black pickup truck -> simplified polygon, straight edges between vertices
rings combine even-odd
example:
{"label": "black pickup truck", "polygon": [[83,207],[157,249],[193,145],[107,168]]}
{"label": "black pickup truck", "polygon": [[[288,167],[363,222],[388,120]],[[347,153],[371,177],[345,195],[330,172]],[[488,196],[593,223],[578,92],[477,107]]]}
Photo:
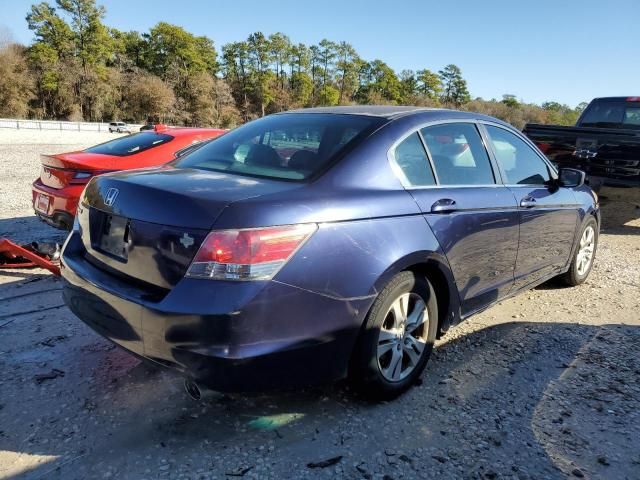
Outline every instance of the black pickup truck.
{"label": "black pickup truck", "polygon": [[527,124],[523,131],[551,161],[562,167],[578,168],[586,172],[590,185],[596,190],[602,185],[626,187],[640,187],[640,97],[610,97],[595,99],[587,106],[574,127],[534,124]]}

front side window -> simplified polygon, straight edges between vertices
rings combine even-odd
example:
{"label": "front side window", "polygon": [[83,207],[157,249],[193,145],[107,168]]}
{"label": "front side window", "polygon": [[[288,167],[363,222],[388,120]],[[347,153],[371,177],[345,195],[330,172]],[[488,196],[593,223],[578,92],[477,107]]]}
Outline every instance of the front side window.
{"label": "front side window", "polygon": [[126,156],[136,154],[141,152],[161,145],[173,140],[173,136],[165,134],[161,134],[153,132],[142,132],[130,135],[109,141],[89,148],[83,151],[93,153],[117,156]]}
{"label": "front side window", "polygon": [[173,164],[179,168],[190,168],[291,180],[303,180],[317,173],[330,163],[348,145],[355,144],[386,121],[378,117],[353,115],[309,113],[272,115],[246,124],[231,131],[178,160]]}
{"label": "front side window", "polygon": [[426,152],[420,139],[417,132],[412,134],[395,147],[393,155],[396,164],[401,172],[403,184],[410,186],[427,186],[434,185],[435,181]]}
{"label": "front side window", "polygon": [[506,177],[506,183],[512,185],[543,185],[550,181],[551,177],[547,165],[534,150],[531,146],[514,134],[502,128],[487,125],[486,127],[498,162],[505,173]]}
{"label": "front side window", "polygon": [[467,123],[450,123],[422,128],[421,132],[431,156],[440,185],[488,185],[496,183],[489,158],[475,125]]}

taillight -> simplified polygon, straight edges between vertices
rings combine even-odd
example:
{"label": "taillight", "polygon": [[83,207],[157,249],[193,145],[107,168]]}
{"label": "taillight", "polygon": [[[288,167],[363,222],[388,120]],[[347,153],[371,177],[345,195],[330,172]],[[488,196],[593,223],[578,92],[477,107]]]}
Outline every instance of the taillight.
{"label": "taillight", "polygon": [[212,231],[206,238],[198,251],[189,268],[186,275],[190,277],[223,280],[267,280],[272,278],[278,271],[317,229],[316,224],[305,224],[301,225],[283,226],[254,229],[228,230]]}
{"label": "taillight", "polygon": [[548,143],[537,143],[537,145],[539,149],[541,152],[546,154],[549,149],[552,146]]}
{"label": "taillight", "polygon": [[77,171],[73,173],[73,176],[69,181],[70,184],[84,184],[88,182],[96,173],[96,172]]}

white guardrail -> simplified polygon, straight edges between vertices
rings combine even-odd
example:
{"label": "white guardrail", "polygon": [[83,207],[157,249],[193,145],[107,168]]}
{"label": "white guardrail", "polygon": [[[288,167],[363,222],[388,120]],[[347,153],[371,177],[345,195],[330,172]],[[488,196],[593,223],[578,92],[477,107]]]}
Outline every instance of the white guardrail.
{"label": "white guardrail", "polygon": [[[73,131],[87,131],[108,132],[109,123],[91,122],[78,122],[62,121],[40,120],[6,119],[0,118],[0,128],[6,128],[32,130],[50,130]],[[140,124],[127,124],[132,131],[138,131],[141,126]]]}

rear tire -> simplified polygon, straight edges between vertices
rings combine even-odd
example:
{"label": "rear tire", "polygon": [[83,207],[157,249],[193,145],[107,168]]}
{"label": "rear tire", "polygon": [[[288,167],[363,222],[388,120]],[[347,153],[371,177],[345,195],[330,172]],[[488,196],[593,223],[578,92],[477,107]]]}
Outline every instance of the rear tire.
{"label": "rear tire", "polygon": [[561,278],[565,283],[571,286],[576,286],[585,282],[590,273],[594,263],[596,254],[599,232],[597,221],[592,217],[586,223],[580,233],[579,242],[575,250],[569,269]]}
{"label": "rear tire", "polygon": [[409,271],[405,271],[395,275],[378,296],[367,316],[364,328],[352,358],[350,375],[352,383],[368,397],[379,399],[393,399],[411,387],[416,381],[424,369],[431,354],[436,336],[438,320],[437,302],[433,288],[428,280]]}

